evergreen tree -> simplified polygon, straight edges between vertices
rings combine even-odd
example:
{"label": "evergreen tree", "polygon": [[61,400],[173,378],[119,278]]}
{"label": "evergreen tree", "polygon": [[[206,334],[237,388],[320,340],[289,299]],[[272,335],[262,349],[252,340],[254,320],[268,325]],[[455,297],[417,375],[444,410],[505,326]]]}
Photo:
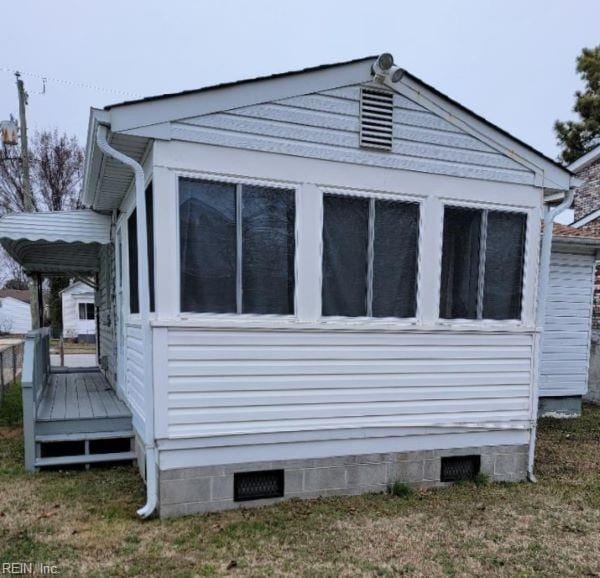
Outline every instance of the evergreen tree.
{"label": "evergreen tree", "polygon": [[596,146],[600,144],[600,45],[593,48],[584,48],[577,59],[577,70],[585,84],[585,90],[575,92],[576,101],[573,109],[579,116],[581,120],[573,121],[556,121],[555,126],[558,141],[562,148],[561,158],[565,163],[570,164]]}

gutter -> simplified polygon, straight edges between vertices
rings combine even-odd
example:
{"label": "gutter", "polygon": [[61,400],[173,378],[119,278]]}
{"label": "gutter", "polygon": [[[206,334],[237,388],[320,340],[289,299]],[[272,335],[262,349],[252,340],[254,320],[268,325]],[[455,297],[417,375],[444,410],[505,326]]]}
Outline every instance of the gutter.
{"label": "gutter", "polygon": [[147,498],[146,504],[136,511],[141,518],[148,518],[157,507],[157,487],[156,454],[154,427],[154,400],[152,362],[152,336],[149,318],[149,284],[146,207],[145,198],[145,176],[142,166],[136,161],[110,146],[107,140],[108,127],[101,125],[97,129],[96,139],[99,147],[105,154],[130,167],[134,173],[137,222],[138,254],[138,288],[143,350],[145,353],[143,359],[143,374],[146,391],[145,396],[144,447],[146,462],[146,476]]}
{"label": "gutter", "polygon": [[547,292],[548,288],[554,219],[572,205],[575,192],[575,183],[572,183],[570,188],[561,204],[546,213],[544,217],[544,224],[541,248],[536,317],[536,326],[539,331],[536,335],[534,365],[534,379],[531,400],[531,423],[528,462],[528,478],[532,483],[537,481],[534,474],[535,450],[538,416],[539,388],[541,373],[541,355],[543,339]]}

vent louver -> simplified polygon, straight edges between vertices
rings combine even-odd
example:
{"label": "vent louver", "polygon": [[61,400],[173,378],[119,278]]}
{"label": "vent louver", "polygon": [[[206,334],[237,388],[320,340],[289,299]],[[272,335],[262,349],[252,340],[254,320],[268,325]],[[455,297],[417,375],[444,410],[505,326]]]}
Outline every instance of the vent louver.
{"label": "vent louver", "polygon": [[382,150],[392,150],[393,133],[393,93],[370,88],[364,87],[361,90],[360,115],[360,146]]}

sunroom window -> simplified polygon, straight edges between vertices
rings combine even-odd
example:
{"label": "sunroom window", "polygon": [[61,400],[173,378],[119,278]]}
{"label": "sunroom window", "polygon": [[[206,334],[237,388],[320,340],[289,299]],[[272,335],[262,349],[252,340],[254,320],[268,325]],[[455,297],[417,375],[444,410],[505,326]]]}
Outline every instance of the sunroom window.
{"label": "sunroom window", "polygon": [[324,206],[323,225],[323,253],[322,314],[326,316],[411,318],[416,315],[416,290],[419,207],[417,203],[372,198],[325,194],[323,201]]}
{"label": "sunroom window", "polygon": [[440,310],[440,317],[448,319],[521,319],[524,253],[527,217],[522,213],[453,207],[445,207],[444,222]]}
{"label": "sunroom window", "polygon": [[294,314],[295,202],[295,190],[182,178],[179,187],[181,288],[181,311],[186,312],[275,314]]}

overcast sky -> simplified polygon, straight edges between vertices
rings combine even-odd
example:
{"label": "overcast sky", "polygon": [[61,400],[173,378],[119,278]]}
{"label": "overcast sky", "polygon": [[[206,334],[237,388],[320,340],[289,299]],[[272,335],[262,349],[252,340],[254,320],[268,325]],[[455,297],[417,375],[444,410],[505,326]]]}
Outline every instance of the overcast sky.
{"label": "overcast sky", "polygon": [[[550,156],[559,154],[552,127],[555,119],[572,118],[573,92],[582,85],[575,71],[575,58],[583,47],[600,43],[600,1],[594,0],[499,0],[375,1],[191,0],[135,1],[117,0],[13,0],[2,5],[2,51],[0,55],[0,120],[18,112],[13,70],[21,69],[30,97],[28,113],[30,129],[57,128],[85,140],[89,108],[129,99],[356,58],[387,51],[393,54],[397,64]],[[41,78],[47,77],[45,95]]]}

